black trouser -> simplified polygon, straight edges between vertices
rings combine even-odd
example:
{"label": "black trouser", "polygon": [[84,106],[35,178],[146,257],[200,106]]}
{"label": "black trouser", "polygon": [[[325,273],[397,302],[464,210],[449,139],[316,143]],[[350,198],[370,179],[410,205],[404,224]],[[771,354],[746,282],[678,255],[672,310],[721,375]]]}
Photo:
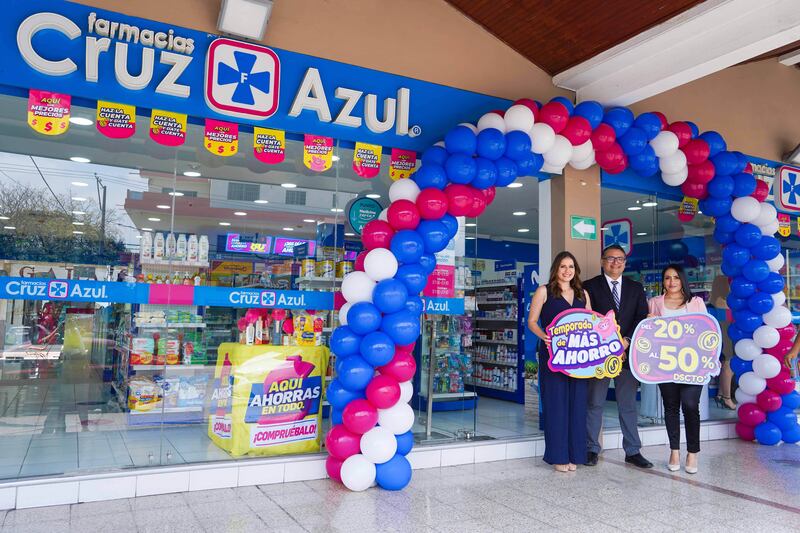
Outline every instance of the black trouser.
{"label": "black trouser", "polygon": [[665,422],[671,450],[680,450],[680,409],[683,413],[688,453],[696,453],[700,451],[700,420],[699,403],[703,387],[699,385],[668,383],[659,384],[665,412]]}

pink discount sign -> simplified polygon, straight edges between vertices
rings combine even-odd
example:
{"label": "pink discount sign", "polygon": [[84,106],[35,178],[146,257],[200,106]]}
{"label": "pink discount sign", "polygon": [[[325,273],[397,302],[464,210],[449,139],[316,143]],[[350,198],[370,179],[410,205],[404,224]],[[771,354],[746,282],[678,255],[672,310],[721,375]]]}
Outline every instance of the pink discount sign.
{"label": "pink discount sign", "polygon": [[678,316],[649,318],[641,322],[635,331],[631,341],[630,352],[630,365],[632,373],[641,383],[666,383],[671,382],[703,385],[709,383],[712,377],[720,374],[719,358],[722,344],[722,337],[719,324],[713,316],[703,313],[690,313]]}

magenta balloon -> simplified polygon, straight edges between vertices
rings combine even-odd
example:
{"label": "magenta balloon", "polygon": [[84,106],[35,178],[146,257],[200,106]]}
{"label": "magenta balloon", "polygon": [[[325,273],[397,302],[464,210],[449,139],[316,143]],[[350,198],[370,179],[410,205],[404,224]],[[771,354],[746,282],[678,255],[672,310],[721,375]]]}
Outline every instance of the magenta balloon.
{"label": "magenta balloon", "polygon": [[735,425],[735,430],[738,436],[743,440],[751,442],[755,440],[754,427],[746,425],[741,422],[737,422]]}
{"label": "magenta balloon", "polygon": [[366,396],[370,403],[379,409],[386,409],[395,405],[400,398],[401,390],[398,382],[394,377],[387,375],[376,375],[366,388]]}
{"label": "magenta balloon", "polygon": [[360,435],[350,431],[342,424],[333,426],[326,436],[325,440],[326,448],[330,455],[343,460],[353,455],[360,453]]}
{"label": "magenta balloon", "polygon": [[341,482],[341,468],[344,460],[334,457],[333,455],[329,455],[326,459],[326,471],[329,477],[337,481]]}
{"label": "magenta balloon", "polygon": [[766,389],[756,397],[756,400],[759,408],[766,412],[771,412],[780,408],[782,404],[782,399],[780,395],[774,391]]}
{"label": "magenta balloon", "polygon": [[359,435],[365,433],[374,427],[378,422],[378,413],[376,408],[368,401],[364,399],[357,399],[350,402],[344,409],[342,415],[342,420],[345,427],[350,431]]}
{"label": "magenta balloon", "polygon": [[754,403],[745,403],[740,406],[738,411],[740,420],[743,424],[754,427],[766,420],[766,413]]}

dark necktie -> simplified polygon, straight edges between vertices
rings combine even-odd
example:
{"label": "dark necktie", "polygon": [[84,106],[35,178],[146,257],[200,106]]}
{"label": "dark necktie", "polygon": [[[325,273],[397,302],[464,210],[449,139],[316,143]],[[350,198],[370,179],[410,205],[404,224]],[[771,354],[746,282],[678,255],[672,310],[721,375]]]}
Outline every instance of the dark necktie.
{"label": "dark necktie", "polygon": [[611,281],[612,285],[612,296],[614,301],[615,309],[619,314],[620,308],[620,296],[618,288],[619,281]]}

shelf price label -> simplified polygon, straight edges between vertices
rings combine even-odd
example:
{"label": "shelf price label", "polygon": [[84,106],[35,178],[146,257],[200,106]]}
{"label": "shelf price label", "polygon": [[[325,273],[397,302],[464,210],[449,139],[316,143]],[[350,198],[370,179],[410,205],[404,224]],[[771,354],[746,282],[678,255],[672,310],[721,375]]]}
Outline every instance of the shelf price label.
{"label": "shelf price label", "polygon": [[722,343],[722,336],[719,324],[713,316],[702,313],[691,313],[672,317],[654,317],[642,321],[634,332],[630,349],[630,364],[633,374],[640,382],[653,384],[671,382],[703,385],[709,383],[712,377],[719,375],[721,369],[719,359]]}
{"label": "shelf price label", "polygon": [[618,325],[613,310],[605,315],[586,309],[569,309],[556,316],[553,321],[546,329],[551,341],[549,349],[550,356],[548,366],[552,372],[560,372],[575,378],[615,378],[622,370],[622,357],[624,350]]}

